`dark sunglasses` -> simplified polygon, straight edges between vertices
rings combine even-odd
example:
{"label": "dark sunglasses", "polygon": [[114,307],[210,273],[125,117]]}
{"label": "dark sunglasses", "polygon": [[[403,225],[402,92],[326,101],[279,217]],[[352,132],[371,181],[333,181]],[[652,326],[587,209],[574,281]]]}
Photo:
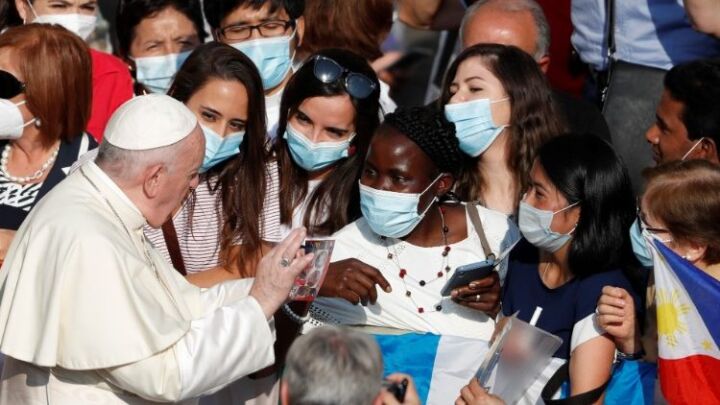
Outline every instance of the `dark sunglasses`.
{"label": "dark sunglasses", "polygon": [[324,56],[319,55],[314,57],[314,67],[313,71],[316,78],[326,84],[332,83],[344,78],[344,83],[346,91],[353,97],[357,99],[366,99],[377,87],[376,83],[365,75],[348,70],[332,59]]}
{"label": "dark sunglasses", "polygon": [[24,92],[25,88],[25,84],[19,81],[15,76],[8,72],[0,69],[0,99],[9,99],[14,97]]}

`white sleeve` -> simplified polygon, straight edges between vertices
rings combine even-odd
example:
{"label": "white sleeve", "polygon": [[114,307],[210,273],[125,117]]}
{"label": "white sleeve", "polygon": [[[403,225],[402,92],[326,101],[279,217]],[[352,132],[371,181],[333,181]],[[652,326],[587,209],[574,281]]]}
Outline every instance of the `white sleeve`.
{"label": "white sleeve", "polygon": [[201,302],[207,313],[211,312],[222,306],[229,305],[242,299],[248,297],[252,286],[254,282],[254,278],[244,278],[242,279],[230,280],[219,283],[210,288],[202,288],[200,296]]}
{"label": "white sleeve", "polygon": [[192,321],[189,332],[172,347],[147,359],[127,365],[100,371],[100,374],[115,386],[149,400],[175,402],[212,393],[232,382],[272,364],[274,360],[274,323],[267,321],[259,303],[252,297],[247,297],[228,306],[219,307],[202,318]]}

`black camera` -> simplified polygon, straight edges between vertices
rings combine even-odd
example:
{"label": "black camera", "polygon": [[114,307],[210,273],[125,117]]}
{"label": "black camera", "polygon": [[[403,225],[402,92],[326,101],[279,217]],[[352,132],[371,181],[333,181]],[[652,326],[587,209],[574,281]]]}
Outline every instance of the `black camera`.
{"label": "black camera", "polygon": [[403,379],[403,380],[399,382],[395,382],[387,380],[383,380],[383,387],[397,399],[401,403],[403,404],[409,382],[407,379]]}

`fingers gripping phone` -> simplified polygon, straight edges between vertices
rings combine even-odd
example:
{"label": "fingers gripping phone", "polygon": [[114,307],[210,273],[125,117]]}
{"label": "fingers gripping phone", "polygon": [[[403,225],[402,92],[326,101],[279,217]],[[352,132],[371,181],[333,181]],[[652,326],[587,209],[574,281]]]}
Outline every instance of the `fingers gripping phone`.
{"label": "fingers gripping phone", "polygon": [[490,275],[494,269],[497,262],[493,259],[465,265],[458,267],[440,292],[442,296],[449,296],[452,290],[459,287],[467,285],[472,281],[482,279]]}

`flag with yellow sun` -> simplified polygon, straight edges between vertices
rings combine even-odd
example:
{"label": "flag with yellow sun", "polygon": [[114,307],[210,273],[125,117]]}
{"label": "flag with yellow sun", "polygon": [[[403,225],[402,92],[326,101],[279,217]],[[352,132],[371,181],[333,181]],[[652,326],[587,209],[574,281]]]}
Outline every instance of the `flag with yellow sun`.
{"label": "flag with yellow sun", "polygon": [[697,404],[720,404],[720,383],[716,380],[720,375],[720,288],[720,282],[678,255],[658,241],[653,241],[654,248],[654,275],[655,279],[658,332],[659,374],[663,394],[670,403]]}

